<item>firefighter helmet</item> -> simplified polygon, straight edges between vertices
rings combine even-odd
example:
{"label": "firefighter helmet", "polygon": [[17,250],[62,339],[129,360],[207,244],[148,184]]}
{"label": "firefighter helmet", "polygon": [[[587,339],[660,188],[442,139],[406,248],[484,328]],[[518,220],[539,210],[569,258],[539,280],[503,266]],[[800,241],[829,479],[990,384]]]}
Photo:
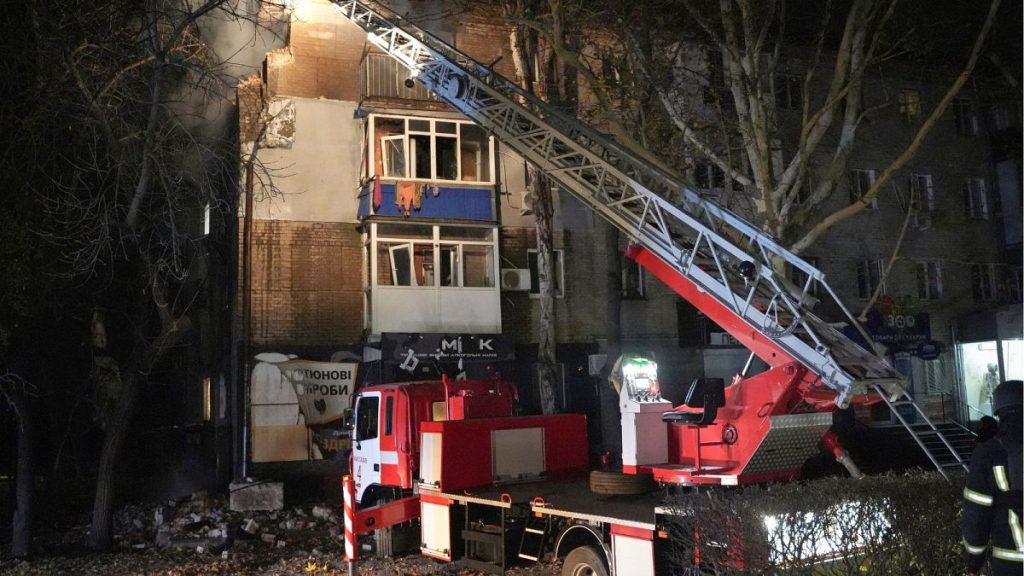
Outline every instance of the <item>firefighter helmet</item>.
{"label": "firefighter helmet", "polygon": [[1024,404],[1024,383],[1020,380],[1008,380],[999,385],[995,390],[993,394],[993,411],[997,416],[1002,411],[1007,409],[1014,408],[1020,409]]}

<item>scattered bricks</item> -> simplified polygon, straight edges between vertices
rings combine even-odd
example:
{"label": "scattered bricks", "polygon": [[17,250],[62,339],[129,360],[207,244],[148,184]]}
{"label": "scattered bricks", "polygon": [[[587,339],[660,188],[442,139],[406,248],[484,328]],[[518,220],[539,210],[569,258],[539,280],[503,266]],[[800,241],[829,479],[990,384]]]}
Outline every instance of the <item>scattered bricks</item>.
{"label": "scattered bricks", "polygon": [[312,510],[313,517],[324,521],[336,522],[336,515],[333,510],[326,506],[315,505]]}
{"label": "scattered bricks", "polygon": [[229,487],[230,493],[230,509],[237,512],[254,511],[279,510],[283,509],[283,482],[241,482],[239,483],[231,483]]}
{"label": "scattered bricks", "polygon": [[266,543],[274,543],[276,540],[276,535],[272,533],[266,533],[266,532],[261,534],[261,540]]}
{"label": "scattered bricks", "polygon": [[249,534],[254,535],[256,534],[260,526],[255,520],[251,518],[247,518],[240,529]]}

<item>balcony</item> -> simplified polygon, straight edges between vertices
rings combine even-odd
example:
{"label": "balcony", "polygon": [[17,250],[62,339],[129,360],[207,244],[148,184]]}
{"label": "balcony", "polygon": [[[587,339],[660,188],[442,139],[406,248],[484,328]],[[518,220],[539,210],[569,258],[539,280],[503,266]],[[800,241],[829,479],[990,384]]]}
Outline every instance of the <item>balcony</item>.
{"label": "balcony", "polygon": [[369,53],[363,58],[360,75],[360,92],[361,100],[375,99],[382,100],[395,100],[438,103],[439,99],[419,83],[415,83],[413,88],[407,88],[404,81],[410,77],[408,69],[388,55],[376,53]]}

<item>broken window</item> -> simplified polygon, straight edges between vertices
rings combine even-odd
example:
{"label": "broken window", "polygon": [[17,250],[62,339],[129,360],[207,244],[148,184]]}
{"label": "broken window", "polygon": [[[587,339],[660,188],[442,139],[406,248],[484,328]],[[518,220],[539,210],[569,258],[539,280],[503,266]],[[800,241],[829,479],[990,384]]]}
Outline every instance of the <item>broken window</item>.
{"label": "broken window", "polygon": [[377,286],[398,286],[466,288],[493,288],[495,284],[495,258],[496,250],[494,229],[487,227],[467,227],[380,223],[376,224]]}
{"label": "broken window", "polygon": [[405,118],[373,115],[371,118],[376,145],[372,149],[375,155],[375,174],[394,179],[411,179],[431,181],[473,182],[492,183],[492,154],[491,139],[484,130],[469,122],[414,118]]}

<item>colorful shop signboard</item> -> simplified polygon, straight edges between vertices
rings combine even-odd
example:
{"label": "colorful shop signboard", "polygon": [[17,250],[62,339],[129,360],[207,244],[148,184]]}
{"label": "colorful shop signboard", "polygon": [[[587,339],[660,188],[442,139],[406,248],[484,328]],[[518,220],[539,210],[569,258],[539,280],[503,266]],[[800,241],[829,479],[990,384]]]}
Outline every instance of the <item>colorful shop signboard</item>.
{"label": "colorful shop signboard", "polygon": [[898,302],[884,294],[866,316],[865,328],[874,341],[888,346],[890,352],[907,352],[918,355],[926,359],[934,358],[941,350],[941,344],[932,340],[929,314],[919,310],[911,298],[905,297]]}

